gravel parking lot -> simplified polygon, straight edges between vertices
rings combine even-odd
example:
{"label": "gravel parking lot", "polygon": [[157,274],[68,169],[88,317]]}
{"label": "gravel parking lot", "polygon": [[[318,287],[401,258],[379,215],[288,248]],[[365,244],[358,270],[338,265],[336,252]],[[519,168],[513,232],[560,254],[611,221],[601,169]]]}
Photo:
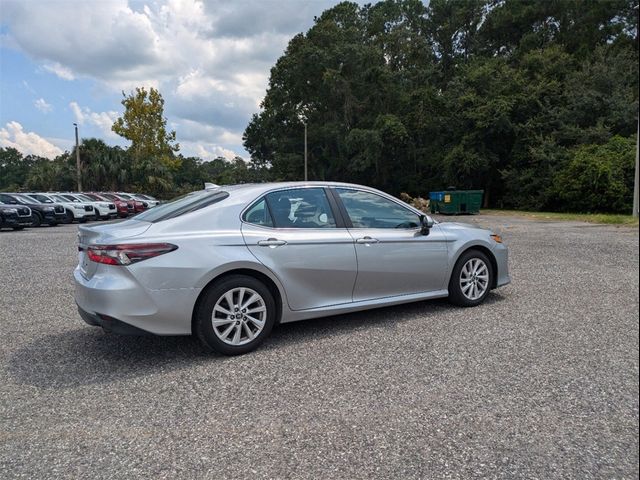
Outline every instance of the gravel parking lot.
{"label": "gravel parking lot", "polygon": [[0,382],[0,478],[473,478],[638,478],[638,229],[482,215],[460,219],[489,226],[502,233],[510,249],[513,284],[492,293],[485,305],[472,309],[455,308],[440,300],[280,326],[260,350],[242,357],[228,358],[205,355],[194,338],[116,337],[84,324],[75,310],[71,273],[76,263],[75,225],[0,233],[0,347],[2,363]]}

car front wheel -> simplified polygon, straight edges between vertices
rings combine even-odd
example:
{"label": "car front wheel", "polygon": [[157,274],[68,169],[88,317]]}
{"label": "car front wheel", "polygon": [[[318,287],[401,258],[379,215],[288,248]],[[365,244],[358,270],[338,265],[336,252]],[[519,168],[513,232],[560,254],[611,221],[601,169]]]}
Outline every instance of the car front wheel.
{"label": "car front wheel", "polygon": [[465,307],[470,307],[478,305],[484,301],[488,294],[493,284],[494,274],[492,265],[487,255],[480,251],[476,250],[469,250],[462,255],[458,260],[453,270],[448,289],[449,293],[449,300],[454,304]]}
{"label": "car front wheel", "polygon": [[231,275],[212,285],[205,293],[196,310],[194,330],[201,341],[208,349],[226,355],[237,355],[249,352],[258,347],[270,333],[275,322],[276,310],[274,298],[268,288],[260,281],[252,277],[244,275]]}

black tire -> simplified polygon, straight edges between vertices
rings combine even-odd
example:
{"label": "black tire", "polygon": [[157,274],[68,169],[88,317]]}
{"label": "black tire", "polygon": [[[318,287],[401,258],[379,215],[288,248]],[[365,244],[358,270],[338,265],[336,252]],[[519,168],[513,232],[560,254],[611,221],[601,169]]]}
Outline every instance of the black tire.
{"label": "black tire", "polygon": [[23,226],[19,226],[17,227],[12,227],[14,231],[19,231],[24,229],[24,227]]}
{"label": "black tire", "polygon": [[[485,253],[478,250],[471,249],[462,254],[456,263],[451,276],[448,288],[449,294],[449,301],[454,304],[463,307],[471,307],[479,305],[485,300],[491,289],[494,283],[494,274],[492,263]],[[469,299],[463,292],[461,285],[461,278],[462,270],[467,263],[473,259],[479,259],[485,264],[488,272],[488,277],[486,289],[478,299]]]}
{"label": "black tire", "polygon": [[73,212],[72,212],[69,210],[65,210],[65,219],[61,222],[64,224],[69,224],[73,223],[74,219],[74,217]]}
{"label": "black tire", "polygon": [[37,227],[41,226],[42,222],[42,218],[39,213],[34,212],[32,216],[32,225],[33,227]]}
{"label": "black tire", "polygon": [[[276,306],[274,298],[268,288],[260,281],[252,277],[244,275],[230,275],[211,285],[204,293],[195,311],[194,332],[207,349],[225,355],[238,355],[250,352],[258,347],[269,335],[276,321]],[[213,310],[217,302],[227,292],[235,288],[242,287],[252,289],[261,296],[266,308],[266,316],[262,330],[249,342],[242,345],[231,345],[223,341],[216,335],[212,321]],[[241,331],[243,327],[237,322],[236,324]]]}
{"label": "black tire", "polygon": [[87,222],[88,221],[88,217],[84,217],[79,219],[78,218],[78,223],[83,224]]}

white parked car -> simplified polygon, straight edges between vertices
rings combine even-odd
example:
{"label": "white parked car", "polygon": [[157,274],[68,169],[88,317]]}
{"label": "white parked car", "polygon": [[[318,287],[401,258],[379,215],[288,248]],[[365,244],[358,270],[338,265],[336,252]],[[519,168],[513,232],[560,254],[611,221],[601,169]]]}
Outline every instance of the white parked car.
{"label": "white parked car", "polygon": [[55,194],[41,193],[27,193],[25,195],[38,202],[44,204],[59,204],[63,205],[65,209],[66,219],[63,223],[69,223],[76,221],[82,223],[95,218],[95,214],[94,207],[88,203],[79,203],[73,202]]}
{"label": "white parked car", "polygon": [[71,202],[75,202],[86,203],[92,205],[95,211],[96,219],[111,219],[117,217],[117,210],[114,203],[106,201],[97,201],[85,195],[77,193],[59,193],[58,195],[66,199]]}

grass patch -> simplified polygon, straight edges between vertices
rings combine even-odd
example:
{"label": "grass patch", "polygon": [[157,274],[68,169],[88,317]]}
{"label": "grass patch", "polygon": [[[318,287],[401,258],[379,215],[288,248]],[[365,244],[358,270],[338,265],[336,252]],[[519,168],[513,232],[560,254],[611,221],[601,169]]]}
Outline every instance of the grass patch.
{"label": "grass patch", "polygon": [[510,210],[483,209],[481,213],[493,215],[506,215],[519,216],[542,220],[573,221],[577,221],[601,224],[621,225],[638,226],[638,219],[630,215],[614,214],[592,214],[570,213],[548,212],[537,212]]}

